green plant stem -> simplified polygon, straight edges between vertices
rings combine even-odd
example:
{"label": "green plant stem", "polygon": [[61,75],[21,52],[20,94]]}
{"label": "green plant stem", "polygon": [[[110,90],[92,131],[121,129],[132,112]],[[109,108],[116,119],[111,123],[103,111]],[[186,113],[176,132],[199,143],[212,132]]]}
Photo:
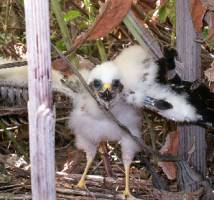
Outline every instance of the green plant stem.
{"label": "green plant stem", "polygon": [[5,40],[6,42],[7,34],[8,22],[9,18],[10,4],[11,3],[7,0],[6,4],[5,15],[5,20],[3,28],[5,35]]}
{"label": "green plant stem", "polygon": [[95,18],[94,15],[94,9],[92,4],[90,0],[84,0],[84,2],[85,8],[88,14],[89,18],[89,24],[93,23]]}
{"label": "green plant stem", "polygon": [[[89,17],[88,25],[89,23],[89,25],[93,23],[95,21],[95,17],[94,17],[95,15],[94,10],[95,10],[92,3],[91,4],[91,0],[84,0],[84,2],[85,8]],[[98,39],[96,41],[96,46],[97,46],[100,57],[101,62],[105,62],[107,60],[107,56],[105,50],[104,44],[103,44],[102,40]]]}
{"label": "green plant stem", "polygon": [[69,32],[65,22],[64,21],[61,8],[58,0],[51,0],[52,6],[53,11],[55,15],[59,26],[62,34],[63,39],[65,43],[66,48],[69,49],[71,48],[71,41]]}
{"label": "green plant stem", "polygon": [[[72,47],[72,42],[70,34],[67,26],[64,20],[62,12],[59,1],[57,0],[51,0],[52,6],[53,11],[56,17],[63,39],[64,42],[67,50],[71,49]],[[71,54],[70,58],[73,64],[76,64],[74,65],[79,66],[78,58],[77,58],[75,54]]]}
{"label": "green plant stem", "polygon": [[134,37],[139,43],[140,45],[145,46],[145,43],[139,33],[141,32],[141,31],[134,21],[133,20],[128,14],[124,19],[123,22]]}
{"label": "green plant stem", "polygon": [[105,62],[107,60],[107,56],[105,50],[104,44],[103,44],[102,40],[96,40],[96,44],[98,49],[101,61],[101,62]]}

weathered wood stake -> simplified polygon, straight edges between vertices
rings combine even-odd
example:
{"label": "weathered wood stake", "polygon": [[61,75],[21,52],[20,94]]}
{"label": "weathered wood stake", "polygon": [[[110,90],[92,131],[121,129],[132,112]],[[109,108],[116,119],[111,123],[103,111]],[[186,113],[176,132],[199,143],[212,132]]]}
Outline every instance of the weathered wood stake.
{"label": "weathered wood stake", "polygon": [[[197,36],[194,29],[190,14],[189,5],[190,1],[184,0],[176,0],[176,34],[177,48],[179,55],[179,59],[183,64],[184,67],[182,71],[182,79],[185,80],[193,81],[201,78],[201,58],[200,60],[201,49],[200,44],[195,42],[196,36]],[[182,159],[187,161],[199,174],[205,176],[206,170],[206,148],[205,131],[203,128],[196,126],[179,126],[180,140],[179,153]],[[198,179],[195,175],[187,174],[192,170],[188,170],[184,167],[181,169],[183,170],[180,179],[184,182],[180,184],[182,189],[187,191],[191,191],[197,189],[199,184]],[[187,184],[188,178],[191,179],[189,184]]]}
{"label": "weathered wood stake", "polygon": [[54,140],[55,118],[55,113],[52,100],[51,75],[50,37],[49,22],[49,0],[24,0],[25,10],[27,45],[28,61],[29,71],[28,75],[29,99],[28,106],[30,141],[30,149],[31,171],[32,198],[35,200],[56,200],[55,179],[55,161]]}

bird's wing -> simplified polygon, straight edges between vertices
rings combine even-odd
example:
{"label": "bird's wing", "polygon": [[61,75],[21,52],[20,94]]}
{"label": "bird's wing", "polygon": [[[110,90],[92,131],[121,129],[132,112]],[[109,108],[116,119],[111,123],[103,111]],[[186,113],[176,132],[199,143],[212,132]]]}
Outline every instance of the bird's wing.
{"label": "bird's wing", "polygon": [[174,49],[170,48],[164,48],[164,57],[158,60],[157,61],[158,67],[161,68],[165,68],[165,76],[164,74],[165,80],[161,83],[165,84],[178,94],[181,94],[186,93],[188,98],[188,102],[193,106],[194,106],[198,114],[202,115],[202,120],[199,121],[200,125],[209,126],[214,126],[214,95],[205,84],[198,80],[191,82],[182,80],[178,74],[176,72],[175,57],[177,56],[177,52]]}
{"label": "bird's wing", "polygon": [[[188,94],[185,93],[179,94],[174,91],[166,84],[161,84],[158,80],[159,72],[159,67],[146,48],[142,48],[139,46],[132,46],[122,52],[114,61],[120,70],[123,82],[125,86],[124,91],[126,100],[130,103],[141,108],[146,106],[150,109],[154,110],[163,116],[169,119],[177,121],[196,121],[202,118],[196,111],[196,109],[188,100]],[[147,106],[151,99],[153,103]]]}

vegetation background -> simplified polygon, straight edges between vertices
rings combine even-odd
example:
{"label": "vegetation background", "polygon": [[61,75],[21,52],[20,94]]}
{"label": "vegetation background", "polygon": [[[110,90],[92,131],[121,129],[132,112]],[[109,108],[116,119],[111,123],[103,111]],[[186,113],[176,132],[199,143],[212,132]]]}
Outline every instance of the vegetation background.
{"label": "vegetation background", "polygon": [[[125,47],[141,42],[136,35],[134,23],[125,17],[130,9],[141,26],[145,28],[159,44],[161,49],[165,46],[176,47],[176,0],[143,0],[111,1],[111,10],[103,0],[51,0],[50,8],[51,42],[59,49],[68,56],[72,63],[79,67],[91,67],[103,61],[113,59]],[[72,134],[65,128],[69,111],[72,107],[70,100],[60,94],[55,94],[54,99],[56,103],[57,113],[56,136],[56,162],[58,172],[68,173],[68,176],[57,175],[57,191],[58,199],[90,199],[94,198],[113,199],[115,189],[121,190],[123,173],[118,145],[108,144],[106,150],[98,155],[91,174],[104,176],[111,175],[118,178],[117,183],[110,178],[105,180],[106,184],[97,180],[95,176],[89,179],[90,194],[70,189],[77,180],[85,165],[85,159],[83,153],[75,149]],[[27,121],[27,110],[26,106],[27,100],[26,88],[14,87],[6,90],[1,87],[0,114],[0,199],[30,199],[29,158],[29,149]],[[17,61],[24,61],[26,57],[26,43],[24,9],[24,0],[2,0],[0,6],[0,57],[11,60],[11,66],[17,66]],[[182,199],[184,194],[189,198],[199,198],[203,192],[199,190],[194,193],[179,192],[176,180],[176,167],[171,163],[161,163],[154,157],[150,159],[157,172],[165,177],[170,186],[170,192],[162,192],[154,188],[151,183],[151,178],[140,159],[138,154],[132,168],[132,185],[134,192],[142,198],[153,199]],[[209,85],[211,90],[214,91],[213,78],[214,64],[213,60],[214,52],[214,2],[207,0],[190,0],[190,11],[195,29],[198,34],[197,42],[201,43],[202,49],[201,57],[202,61],[203,80]],[[142,115],[144,119],[142,130],[144,141],[154,149],[169,153],[176,152],[177,135],[176,124],[165,120],[148,111],[143,111]],[[207,178],[213,185],[214,167],[213,149],[214,143],[214,138],[211,134],[214,130],[207,130]],[[65,76],[71,75],[66,64],[53,53],[53,67],[63,72]],[[112,170],[104,168],[103,162],[109,162]],[[8,102],[2,97],[5,90],[7,94]],[[21,100],[16,99],[21,90],[22,96]],[[107,194],[102,196],[103,192]]]}

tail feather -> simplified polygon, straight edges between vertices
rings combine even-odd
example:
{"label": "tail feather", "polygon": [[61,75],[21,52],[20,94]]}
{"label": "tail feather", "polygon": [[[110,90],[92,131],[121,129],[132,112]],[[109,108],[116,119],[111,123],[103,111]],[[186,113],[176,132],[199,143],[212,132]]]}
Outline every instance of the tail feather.
{"label": "tail feather", "polygon": [[[6,84],[11,85],[9,84],[20,86],[27,86],[28,84],[28,67],[26,66],[20,66],[22,67],[17,67],[0,69],[0,81],[5,83]],[[66,95],[67,96],[73,97],[74,94],[73,93],[69,88],[62,83],[63,78],[64,78],[62,74],[59,72],[55,70],[52,70],[52,86],[54,91],[60,92]],[[73,81],[77,81],[76,80],[73,75],[69,79]]]}

